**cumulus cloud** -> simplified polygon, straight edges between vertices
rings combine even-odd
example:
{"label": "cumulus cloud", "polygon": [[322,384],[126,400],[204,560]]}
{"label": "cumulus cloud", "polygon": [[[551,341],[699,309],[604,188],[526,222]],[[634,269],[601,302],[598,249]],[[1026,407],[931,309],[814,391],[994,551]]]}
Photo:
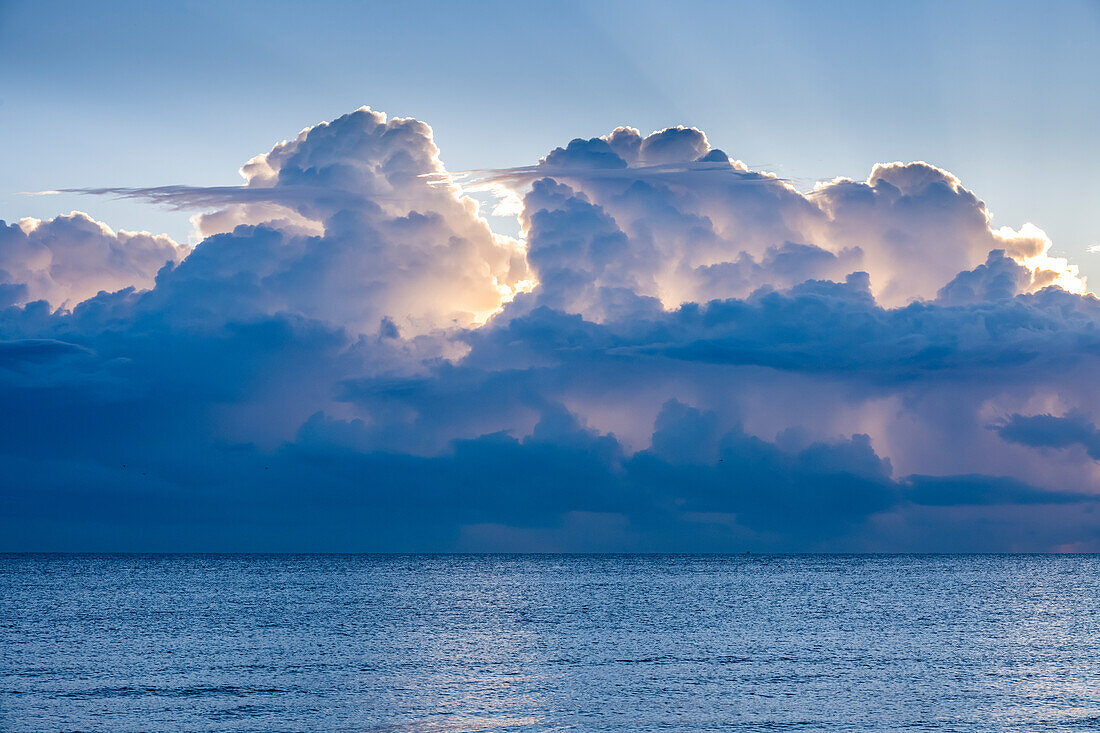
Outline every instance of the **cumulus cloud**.
{"label": "cumulus cloud", "polygon": [[179,262],[187,253],[187,247],[178,245],[165,235],[155,236],[147,232],[115,231],[80,211],[46,220],[26,218],[9,225],[0,220],[0,305],[22,304],[43,299],[53,308],[70,308],[102,291],[111,292],[129,287],[144,289],[151,287],[157,271],[167,264]]}
{"label": "cumulus cloud", "polygon": [[[573,140],[528,166],[462,179],[445,171],[428,125],[363,109],[306,130],[243,165],[243,186],[101,190],[201,212],[194,219],[203,240],[189,254],[166,239],[112,232],[81,215],[4,228],[0,241],[0,406],[0,532],[15,549],[629,549],[652,550],[1038,549],[1100,546],[1100,524],[1091,518],[1100,466],[1094,459],[1100,399],[1091,380],[1100,359],[1100,305],[1039,229],[993,229],[986,205],[949,173],[925,163],[879,165],[864,182],[837,178],[808,192],[730,158],[697,129],[676,127],[646,135],[624,126],[603,137]],[[493,233],[462,185],[506,188],[520,205],[521,241]]]}
{"label": "cumulus cloud", "polygon": [[[636,294],[659,299],[665,307],[717,298],[744,297],[760,286],[788,287],[806,278],[837,279],[858,269],[868,273],[875,298],[886,306],[900,306],[916,299],[930,300],[959,272],[980,266],[992,250],[1001,250],[1029,273],[1019,292],[1032,292],[1052,284],[1072,292],[1085,293],[1086,287],[1075,266],[1050,254],[1052,243],[1043,232],[1029,223],[1017,231],[1005,226],[994,230],[986,206],[951,173],[922,162],[875,165],[866,181],[838,179],[819,184],[805,195],[777,176],[751,169],[711,146],[700,130],[672,128],[643,137],[632,128],[618,128],[606,137],[575,140],[550,152],[538,165],[498,172],[492,180],[518,187],[544,177],[563,186],[549,196],[550,187],[534,185],[524,205],[524,223],[532,256],[542,244],[537,221],[542,210],[552,214],[568,207],[601,213],[613,226],[632,256],[601,269],[592,287],[615,287],[630,281]],[[562,227],[557,226],[548,245],[563,254]],[[590,299],[578,303],[577,309],[600,318]],[[786,250],[779,268],[774,253]]]}
{"label": "cumulus cloud", "polygon": [[142,198],[180,208],[200,207],[209,210],[194,219],[205,240],[167,282],[187,281],[186,288],[203,289],[212,308],[244,309],[255,314],[296,313],[364,333],[374,333],[386,318],[404,333],[416,334],[483,321],[525,284],[528,272],[521,243],[491,231],[471,198],[466,197],[449,181],[428,124],[408,118],[391,118],[365,107],[329,123],[318,124],[248,161],[241,169],[245,186],[209,188],[102,189],[95,192]]}

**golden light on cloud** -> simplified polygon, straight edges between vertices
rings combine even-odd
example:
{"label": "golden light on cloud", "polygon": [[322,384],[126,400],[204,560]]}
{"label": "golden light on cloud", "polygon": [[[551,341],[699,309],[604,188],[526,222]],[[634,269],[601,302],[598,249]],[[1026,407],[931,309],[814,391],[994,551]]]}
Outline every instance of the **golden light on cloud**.
{"label": "golden light on cloud", "polygon": [[1018,231],[1006,226],[995,231],[995,236],[1005,243],[1006,253],[1019,264],[1027,268],[1032,273],[1032,282],[1029,290],[1033,292],[1049,286],[1056,286],[1068,292],[1081,295],[1090,293],[1085,277],[1080,274],[1078,266],[1071,264],[1067,258],[1053,256],[1049,253],[1053,245],[1048,235],[1040,228],[1029,222],[1023,225]]}

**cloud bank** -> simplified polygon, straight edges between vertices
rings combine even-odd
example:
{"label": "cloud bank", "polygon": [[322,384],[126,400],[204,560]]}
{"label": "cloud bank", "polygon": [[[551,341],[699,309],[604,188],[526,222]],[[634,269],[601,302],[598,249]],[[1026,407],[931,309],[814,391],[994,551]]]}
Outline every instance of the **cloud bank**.
{"label": "cloud bank", "polygon": [[[164,237],[115,231],[79,213],[0,228],[0,476],[0,520],[8,549],[451,550],[1100,550],[1095,371],[1100,353],[1100,306],[1073,265],[1050,254],[1051,242],[1037,227],[994,228],[984,203],[950,173],[923,162],[876,165],[864,182],[837,178],[807,191],[732,159],[694,128],[671,128],[645,136],[624,126],[601,138],[573,140],[528,166],[464,179],[445,170],[427,124],[363,109],[310,128],[245,163],[240,187],[99,190],[199,211],[193,220],[202,240],[191,252]],[[521,239],[495,234],[463,187],[497,190],[520,218]]]}

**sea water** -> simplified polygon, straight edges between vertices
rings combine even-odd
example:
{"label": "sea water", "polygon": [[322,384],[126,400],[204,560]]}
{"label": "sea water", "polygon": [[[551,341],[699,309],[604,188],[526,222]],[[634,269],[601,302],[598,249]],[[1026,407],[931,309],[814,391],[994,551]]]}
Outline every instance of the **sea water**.
{"label": "sea water", "polygon": [[7,731],[87,730],[626,731],[1068,731],[1100,729],[1100,556],[844,556],[268,555],[0,555],[0,729]]}

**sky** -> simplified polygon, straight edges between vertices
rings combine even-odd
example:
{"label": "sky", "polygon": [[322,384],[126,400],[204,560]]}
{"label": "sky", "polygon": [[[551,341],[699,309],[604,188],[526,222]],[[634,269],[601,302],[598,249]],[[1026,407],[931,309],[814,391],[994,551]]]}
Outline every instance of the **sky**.
{"label": "sky", "polygon": [[864,177],[876,162],[924,160],[950,170],[981,195],[1002,225],[1037,224],[1089,274],[1100,275],[1100,257],[1086,257],[1087,247],[1100,243],[1100,229],[1091,213],[1100,197],[1100,138],[1094,131],[1100,112],[1100,4],[1095,2],[789,3],[476,3],[288,3],[0,2],[0,155],[0,217],[50,216],[73,209],[185,241],[191,233],[186,214],[77,196],[32,200],[17,192],[83,187],[236,184],[239,163],[255,154],[259,142],[277,141],[363,105],[430,122],[449,170],[520,166],[573,136],[592,137],[625,123],[646,132],[678,124],[697,126],[730,155],[808,186],[836,176]]}
{"label": "sky", "polygon": [[1100,398],[1092,378],[1100,355],[1100,307],[1089,281],[1100,282],[1099,196],[1100,4],[638,3],[0,3],[0,395],[0,550],[679,551],[1100,551]]}

